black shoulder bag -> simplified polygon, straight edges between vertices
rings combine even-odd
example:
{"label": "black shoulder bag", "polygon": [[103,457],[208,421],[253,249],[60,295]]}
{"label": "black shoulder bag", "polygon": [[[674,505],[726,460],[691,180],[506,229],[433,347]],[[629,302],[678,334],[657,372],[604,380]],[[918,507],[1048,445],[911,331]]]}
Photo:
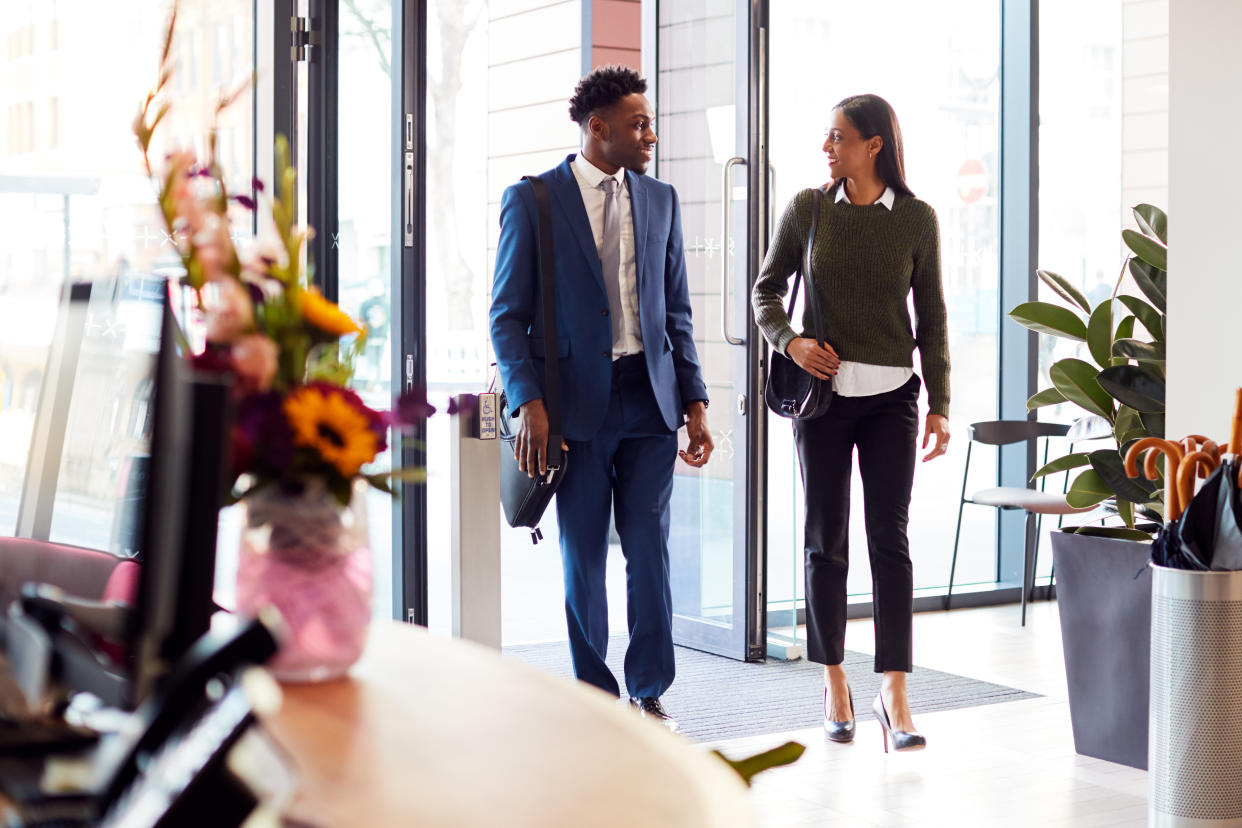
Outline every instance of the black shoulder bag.
{"label": "black shoulder bag", "polygon": [[[819,379],[804,370],[789,357],[774,350],[770,354],[769,370],[764,395],[767,406],[779,416],[797,420],[807,420],[816,418],[827,412],[833,397],[831,381]],[[796,273],[788,304],[788,315],[792,318],[801,279],[805,274],[807,302],[818,345],[823,348],[822,332],[823,328],[818,292],[814,283],[812,255],[822,195],[821,189],[812,189],[810,226],[801,270]]]}
{"label": "black shoulder bag", "polygon": [[547,507],[565,475],[567,458],[562,449],[563,438],[555,298],[555,274],[549,200],[545,182],[536,176],[523,176],[531,184],[536,201],[539,239],[538,255],[545,350],[545,372],[544,399],[548,414],[547,475],[532,477],[520,469],[514,455],[515,433],[507,400],[503,390],[499,399],[498,416],[501,462],[501,500],[509,526],[530,528],[533,543],[542,538],[538,525]]}

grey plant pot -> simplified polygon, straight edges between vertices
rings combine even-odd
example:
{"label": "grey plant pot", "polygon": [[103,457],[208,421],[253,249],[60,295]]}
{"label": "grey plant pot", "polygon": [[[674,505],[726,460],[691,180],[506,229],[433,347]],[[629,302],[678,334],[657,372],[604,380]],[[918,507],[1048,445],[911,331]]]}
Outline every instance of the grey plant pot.
{"label": "grey plant pot", "polygon": [[1053,531],[1052,544],[1071,717],[1077,753],[1146,770],[1147,766],[1152,576],[1147,568],[1151,544]]}

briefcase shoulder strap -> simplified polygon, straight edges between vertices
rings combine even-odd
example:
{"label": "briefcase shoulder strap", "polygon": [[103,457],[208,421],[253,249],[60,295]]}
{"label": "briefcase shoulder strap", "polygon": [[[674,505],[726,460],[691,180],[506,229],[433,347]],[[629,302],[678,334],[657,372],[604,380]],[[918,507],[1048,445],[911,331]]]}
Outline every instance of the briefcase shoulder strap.
{"label": "briefcase shoulder strap", "polygon": [[545,380],[544,391],[549,423],[549,434],[547,452],[549,468],[560,467],[563,432],[561,414],[561,398],[555,292],[555,271],[550,204],[546,183],[538,176],[523,176],[530,183],[535,197],[539,240],[538,249],[539,275],[545,346]]}
{"label": "briefcase shoulder strap", "polygon": [[817,342],[822,348],[824,343],[822,338],[823,332],[823,321],[818,292],[814,286],[812,254],[823,194],[821,188],[811,188],[811,207],[808,234],[804,250],[802,266],[795,272],[793,284],[788,301],[787,316],[792,321],[801,279],[805,274],[807,302]]}

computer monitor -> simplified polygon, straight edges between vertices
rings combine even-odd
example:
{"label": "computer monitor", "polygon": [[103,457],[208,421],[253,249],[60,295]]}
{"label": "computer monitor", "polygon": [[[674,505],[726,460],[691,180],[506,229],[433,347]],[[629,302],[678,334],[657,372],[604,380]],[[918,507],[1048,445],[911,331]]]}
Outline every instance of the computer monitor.
{"label": "computer monitor", "polygon": [[219,509],[228,484],[231,383],[224,376],[193,371],[182,348],[171,306],[164,302],[160,345],[155,366],[156,386],[153,430],[145,494],[140,553],[143,569],[134,624],[134,702],[144,698],[184,652],[208,629],[215,606],[212,600]]}
{"label": "computer monitor", "polygon": [[[75,582],[56,569],[76,569],[78,563],[114,555],[138,564],[137,586],[128,597],[132,606],[119,629],[119,653],[99,654],[86,636],[60,635],[56,645],[58,676],[70,690],[88,690],[113,705],[131,708],[148,695],[169,667],[208,627],[214,606],[211,600],[219,501],[227,483],[229,386],[220,376],[198,376],[190,369],[172,307],[181,303],[180,286],[171,281],[163,291],[92,291],[89,285],[70,286],[64,292],[46,357],[45,381],[40,391],[15,526],[10,545],[42,550],[48,560],[34,562],[32,580],[49,580],[68,590],[70,598],[102,598],[98,593],[73,595]],[[99,491],[101,465],[116,487],[111,498],[90,498]],[[121,406],[108,381],[125,387]]]}

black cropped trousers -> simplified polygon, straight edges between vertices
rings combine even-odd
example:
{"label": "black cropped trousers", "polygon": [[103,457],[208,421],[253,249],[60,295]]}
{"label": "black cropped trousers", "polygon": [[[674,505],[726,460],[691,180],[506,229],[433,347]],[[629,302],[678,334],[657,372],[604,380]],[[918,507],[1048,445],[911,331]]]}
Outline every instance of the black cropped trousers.
{"label": "black cropped trousers", "polygon": [[876,645],[875,672],[912,670],[912,623],[913,579],[907,532],[908,518],[919,429],[917,403],[922,380],[916,375],[900,388],[885,393],[863,397],[836,396],[827,412],[817,419],[793,422],[805,496],[805,573],[809,661],[835,666],[843,661],[846,617],[850,499],[853,451],[857,447],[864,494],[865,525],[872,576]]}

